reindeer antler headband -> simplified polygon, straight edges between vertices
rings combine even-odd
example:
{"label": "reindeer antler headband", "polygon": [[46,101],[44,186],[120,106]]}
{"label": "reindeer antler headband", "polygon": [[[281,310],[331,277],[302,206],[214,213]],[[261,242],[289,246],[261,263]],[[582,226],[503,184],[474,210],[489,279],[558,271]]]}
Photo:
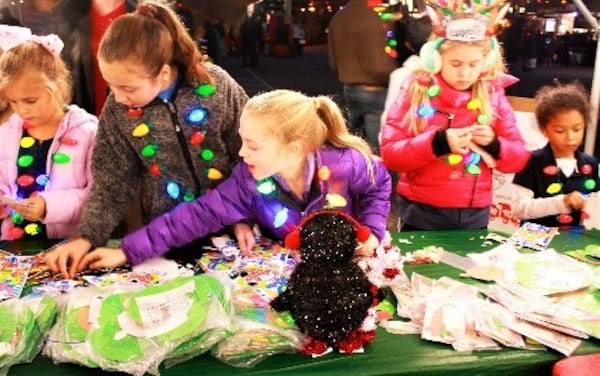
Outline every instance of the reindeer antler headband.
{"label": "reindeer antler headband", "polygon": [[[472,42],[489,40],[493,51],[497,51],[498,43],[494,35],[496,31],[496,24],[504,17],[509,6],[502,0],[473,0],[469,2],[464,0],[439,0],[427,2],[427,10],[432,22],[433,33],[439,37],[435,40],[427,42],[421,49],[420,54],[424,66],[430,73],[437,73],[441,68],[441,59],[437,49],[447,40],[466,42]],[[495,53],[490,53],[486,59],[485,70],[489,70],[495,63]]]}
{"label": "reindeer antler headband", "polygon": [[433,25],[433,32],[438,36],[449,40],[466,41],[478,41],[487,39],[495,35],[497,23],[504,17],[510,4],[504,4],[504,0],[474,0],[470,1],[460,0],[437,0],[437,1],[427,1],[427,10]]}

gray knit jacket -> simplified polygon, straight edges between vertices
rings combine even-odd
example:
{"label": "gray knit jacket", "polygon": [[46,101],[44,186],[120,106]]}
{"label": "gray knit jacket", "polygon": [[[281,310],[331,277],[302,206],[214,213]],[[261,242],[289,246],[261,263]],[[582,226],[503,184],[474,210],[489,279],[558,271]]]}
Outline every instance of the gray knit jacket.
{"label": "gray knit jacket", "polygon": [[[200,194],[205,189],[213,188],[229,175],[237,161],[241,143],[238,131],[241,111],[248,98],[243,88],[223,69],[209,63],[206,68],[216,83],[216,93],[206,97],[200,97],[194,93],[194,87],[183,84],[173,93],[171,100],[177,113],[178,122],[185,138],[183,143],[178,138],[168,104],[157,98],[143,108],[143,114],[137,118],[128,116],[127,107],[116,102],[114,96],[110,93],[99,120],[99,126],[92,161],[92,172],[95,182],[81,219],[77,236],[87,238],[95,248],[104,245],[119,222],[124,216],[139,186],[141,194],[141,216],[144,224],[180,203],[167,195],[166,186],[169,180],[177,181],[182,187],[197,191],[192,174],[200,181]],[[205,123],[206,135],[204,142],[199,145],[190,145],[190,136],[203,127],[192,126],[184,117],[200,103],[207,111],[208,117]],[[142,121],[150,125],[150,133],[143,137],[133,137],[132,132]],[[158,146],[158,153],[153,157],[143,157],[141,151],[145,145],[152,142]],[[212,180],[207,177],[208,168],[213,168],[224,174],[222,179]],[[154,162],[166,166],[159,177],[154,175],[149,170]],[[214,158],[209,162],[199,156],[203,149],[213,150]],[[193,173],[184,155],[183,147],[189,150],[194,169]]]}

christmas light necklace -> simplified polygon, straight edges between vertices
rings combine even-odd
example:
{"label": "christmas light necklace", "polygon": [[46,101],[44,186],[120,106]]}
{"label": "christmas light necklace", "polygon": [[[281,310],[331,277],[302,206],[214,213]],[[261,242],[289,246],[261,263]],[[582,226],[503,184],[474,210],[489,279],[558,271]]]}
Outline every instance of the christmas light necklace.
{"label": "christmas light necklace", "polygon": [[[555,165],[549,165],[543,168],[543,174],[550,176],[556,176],[557,181],[549,184],[545,191],[552,196],[562,194],[563,183],[560,178],[560,168]],[[596,182],[592,177],[593,170],[592,166],[588,164],[583,164],[580,169],[581,173],[586,176],[581,188],[584,195],[593,192],[596,187]],[[573,220],[572,214],[567,213],[562,213],[557,216],[557,221],[562,224],[570,224]],[[582,216],[586,216],[589,214],[582,211]]]}
{"label": "christmas light necklace", "polygon": [[[258,181],[257,182],[257,188],[258,192],[265,196],[275,196],[277,192],[277,186],[272,176]],[[325,198],[327,202],[323,209],[341,208],[347,206],[347,200],[342,195],[335,193],[326,193]],[[321,166],[317,172],[317,177],[319,181],[321,192],[329,192],[329,187],[328,180],[329,180],[331,173],[327,166]],[[289,216],[289,208],[283,206],[274,214],[273,225],[276,229],[287,223]]]}
{"label": "christmas light necklace", "polygon": [[[460,166],[462,162],[464,172],[471,175],[478,175],[482,172],[479,164],[482,159],[480,154],[471,150],[465,155],[454,153],[450,153],[446,158],[446,162],[452,166]],[[483,106],[479,98],[471,98],[465,107],[470,111],[479,111],[477,118],[477,124],[486,125],[490,123],[490,116],[483,111]],[[424,86],[428,86],[426,93],[427,97],[431,99],[440,95],[441,89],[430,76],[424,74],[417,77],[417,82]],[[417,110],[418,117],[429,118],[438,111],[428,102],[421,105]],[[459,178],[463,176],[463,171],[456,170],[451,174],[450,178]],[[448,114],[451,121],[453,118],[453,114]]]}
{"label": "christmas light necklace", "polygon": [[[35,160],[34,155],[35,147],[38,143],[38,140],[28,134],[26,130],[32,126],[26,123],[23,125],[24,133],[20,141],[20,149],[25,152],[20,154],[16,162],[19,174],[16,180],[16,184],[22,189],[30,188],[34,183],[38,187],[29,197],[35,196],[39,192],[45,190],[50,180],[52,168],[54,164],[66,164],[71,161],[71,157],[66,153],[59,151],[52,153],[51,158],[50,170],[34,177],[30,174],[22,171],[34,164]],[[11,214],[11,218],[13,225],[7,232],[7,239],[16,240],[21,238],[26,234],[32,236],[40,235],[43,230],[43,226],[37,221],[28,223],[22,215],[13,210]],[[62,150],[61,146],[74,146],[78,144],[77,140],[67,134],[59,138],[59,143],[56,150]],[[20,197],[17,199],[22,200],[22,204],[27,205],[27,197]],[[69,113],[67,113],[66,123],[68,129],[69,119]]]}
{"label": "christmas light necklace", "polygon": [[[140,149],[140,154],[143,158],[152,160],[149,170],[151,174],[163,180],[166,192],[170,198],[176,201],[181,201],[188,202],[192,201],[199,195],[204,193],[205,187],[197,187],[200,191],[196,192],[190,188],[183,187],[181,183],[172,178],[167,176],[167,168],[160,158],[160,146],[156,141],[152,133],[153,123],[147,119],[145,119],[135,127],[132,132],[132,136],[136,138],[147,138],[148,142]],[[184,117],[187,123],[191,126],[198,129],[188,139],[189,145],[200,148],[198,155],[201,159],[207,162],[211,162],[214,157],[214,151],[203,146],[207,130],[206,127],[206,120],[208,116],[208,111],[200,103],[197,107],[189,111]],[[200,97],[205,97],[213,95],[216,91],[216,86],[209,84],[200,84],[194,89],[194,93]],[[203,172],[210,180],[218,180],[223,177],[222,173],[214,168],[210,167]],[[139,108],[131,108],[127,110],[127,116],[131,118],[137,118],[143,116],[143,109]]]}

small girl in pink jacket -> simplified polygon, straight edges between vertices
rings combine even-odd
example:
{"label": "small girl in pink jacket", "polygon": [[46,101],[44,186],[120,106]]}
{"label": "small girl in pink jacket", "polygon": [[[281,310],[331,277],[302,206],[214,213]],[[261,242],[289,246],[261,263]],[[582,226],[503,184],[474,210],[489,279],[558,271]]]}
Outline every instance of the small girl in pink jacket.
{"label": "small girl in pink jacket", "polygon": [[0,200],[1,240],[30,239],[58,239],[70,236],[74,230],[92,185],[90,163],[97,127],[97,118],[75,105],[68,106],[72,90],[68,70],[59,56],[64,43],[55,35],[41,36],[32,35],[29,29],[0,25],[0,48],[3,52],[0,58],[0,97],[7,101],[14,112],[0,128],[0,139],[2,143],[0,150]]}
{"label": "small girl in pink jacket", "polygon": [[492,199],[492,170],[495,168],[502,172],[518,172],[524,167],[529,157],[522,138],[517,128],[513,111],[504,94],[504,88],[517,80],[503,73],[503,65],[498,42],[494,36],[496,22],[502,18],[505,11],[502,0],[474,3],[461,0],[429,1],[436,6],[437,12],[430,8],[430,15],[437,38],[421,47],[420,57],[424,68],[415,70],[403,83],[403,88],[390,109],[381,133],[381,156],[389,169],[399,172],[398,193],[399,217],[403,224],[402,230],[479,229],[487,227]]}

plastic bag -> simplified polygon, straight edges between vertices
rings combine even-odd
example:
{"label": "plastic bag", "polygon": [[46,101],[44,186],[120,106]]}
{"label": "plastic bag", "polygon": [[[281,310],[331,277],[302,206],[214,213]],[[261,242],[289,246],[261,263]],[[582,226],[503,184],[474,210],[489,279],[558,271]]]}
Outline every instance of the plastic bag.
{"label": "plastic bag", "polygon": [[286,329],[272,325],[265,324],[250,320],[240,319],[238,323],[241,327],[235,333],[220,342],[212,349],[211,353],[214,357],[227,364],[236,367],[251,368],[266,358],[275,354],[288,353],[296,353],[303,343],[304,337],[298,330]]}
{"label": "plastic bag", "polygon": [[157,375],[159,365],[168,357],[173,364],[205,352],[215,343],[226,336],[230,323],[231,307],[222,285],[215,278],[205,275],[189,277],[180,277],[163,284],[149,286],[138,291],[118,292],[93,289],[76,289],[71,296],[55,327],[43,352],[56,362],[69,362],[137,375],[148,373]]}
{"label": "plastic bag", "polygon": [[51,297],[38,297],[30,299],[12,299],[0,302],[0,320],[1,324],[0,331],[0,375],[6,375],[10,366],[14,364],[31,362],[41,350],[46,335],[54,323],[56,316],[56,302]]}

